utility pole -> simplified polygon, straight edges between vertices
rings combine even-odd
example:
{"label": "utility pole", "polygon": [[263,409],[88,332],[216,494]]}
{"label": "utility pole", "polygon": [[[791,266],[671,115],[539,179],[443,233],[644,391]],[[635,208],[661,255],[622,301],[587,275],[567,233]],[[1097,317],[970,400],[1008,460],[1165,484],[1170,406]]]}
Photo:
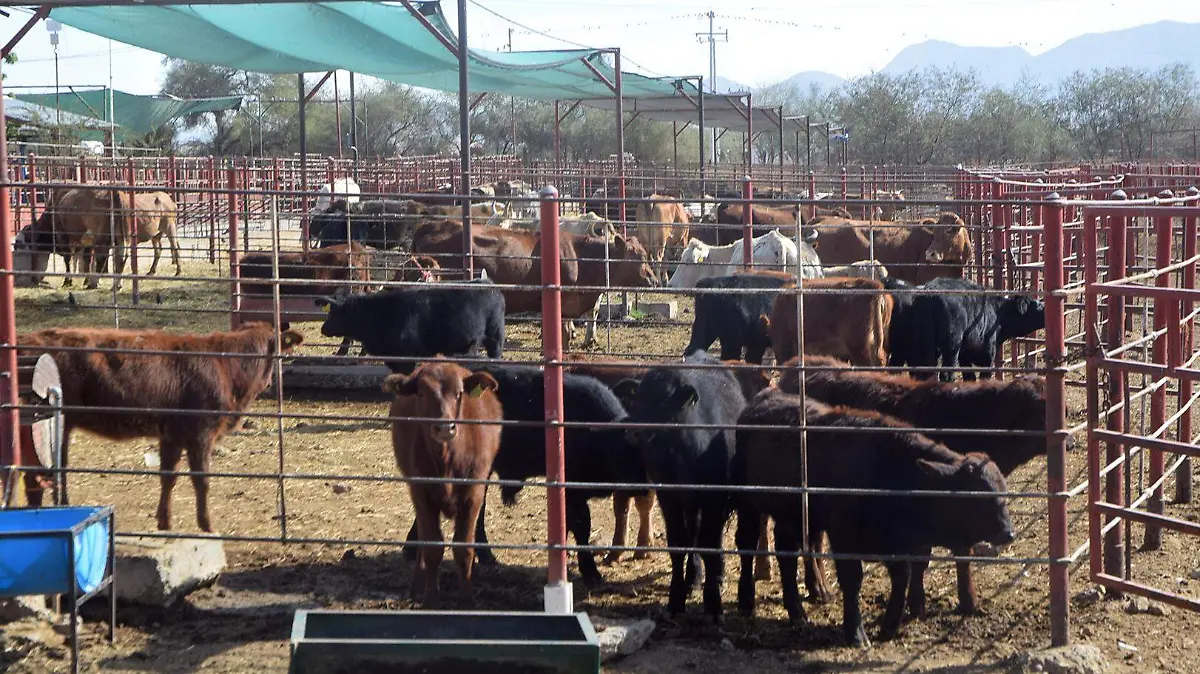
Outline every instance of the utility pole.
{"label": "utility pole", "polygon": [[[728,31],[724,30],[719,33],[715,31],[714,25],[715,19],[715,13],[710,10],[707,14],[709,25],[708,31],[695,33],[699,43],[709,43],[709,93],[717,94],[716,85],[716,45],[718,41],[728,42]],[[713,142],[712,163],[716,163],[718,144],[717,136],[714,130],[712,144]]]}
{"label": "utility pole", "polygon": [[[510,116],[512,143],[512,153],[515,157],[517,153],[517,129],[515,117],[515,96],[510,96]],[[513,49],[512,41],[514,29],[509,26],[508,33],[507,51],[511,53]]]}

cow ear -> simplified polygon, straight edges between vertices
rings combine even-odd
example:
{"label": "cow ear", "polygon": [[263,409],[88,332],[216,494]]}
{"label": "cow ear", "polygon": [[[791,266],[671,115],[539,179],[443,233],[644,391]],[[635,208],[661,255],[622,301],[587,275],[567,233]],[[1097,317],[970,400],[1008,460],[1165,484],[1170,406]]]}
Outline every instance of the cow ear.
{"label": "cow ear", "polygon": [[943,479],[951,477],[955,472],[955,465],[928,461],[924,459],[917,459],[917,465],[927,477],[938,479]]}
{"label": "cow ear", "polygon": [[498,384],[492,375],[486,372],[476,372],[463,379],[463,384],[464,390],[469,392],[470,397],[480,397],[484,391],[490,390],[494,391],[498,390]]}
{"label": "cow ear", "polygon": [[336,297],[319,297],[314,300],[314,304],[318,307],[322,309],[325,313],[329,313],[331,307],[341,301]]}
{"label": "cow ear", "polygon": [[685,384],[678,389],[672,396],[672,401],[678,405],[678,407],[683,408],[692,406],[699,402],[699,394],[693,386]]}
{"label": "cow ear", "polygon": [[612,390],[619,400],[632,400],[636,395],[637,389],[640,383],[637,379],[630,378],[621,380],[614,385]]}
{"label": "cow ear", "polygon": [[627,248],[627,242],[625,237],[619,234],[614,237],[613,244],[619,257],[623,257]]}
{"label": "cow ear", "polygon": [[390,393],[396,396],[409,396],[414,395],[417,391],[416,385],[417,381],[415,376],[400,374],[392,374],[385,378],[382,384],[382,390],[387,393]]}
{"label": "cow ear", "polygon": [[282,342],[284,351],[290,350],[299,345],[303,342],[303,335],[296,331],[285,328],[282,333]]}

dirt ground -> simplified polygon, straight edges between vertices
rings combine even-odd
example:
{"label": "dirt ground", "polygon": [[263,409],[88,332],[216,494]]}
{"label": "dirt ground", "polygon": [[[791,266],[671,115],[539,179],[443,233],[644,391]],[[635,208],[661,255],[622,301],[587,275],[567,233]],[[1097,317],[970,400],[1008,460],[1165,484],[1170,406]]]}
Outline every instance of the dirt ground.
{"label": "dirt ground", "polygon": [[[82,651],[85,671],[284,671],[293,611],[298,608],[407,609],[411,569],[392,544],[402,540],[413,518],[404,485],[385,480],[396,473],[385,423],[345,417],[384,417],[387,401],[373,392],[321,394],[288,390],[285,382],[284,413],[321,416],[317,419],[257,419],[252,427],[225,438],[215,455],[214,469],[261,474],[262,478],[214,478],[211,499],[215,525],[224,536],[293,540],[332,539],[334,543],[227,542],[228,568],[216,584],[163,611],[119,606],[116,644],[103,640],[105,608],[96,605],[86,614]],[[1038,562],[975,565],[982,614],[965,618],[956,614],[953,565],[935,562],[928,576],[929,617],[905,625],[898,639],[861,650],[840,644],[840,602],[808,606],[810,625],[789,626],[777,581],[758,583],[758,617],[743,621],[734,607],[736,559],[728,556],[724,593],[728,618],[720,630],[703,626],[696,595],[688,616],[676,623],[660,621],[647,649],[606,667],[606,671],[785,672],[1001,672],[1006,657],[1049,644],[1047,564]],[[1089,602],[1078,594],[1088,588],[1086,552],[1071,569],[1072,641],[1097,644],[1121,672],[1200,672],[1200,615],[1172,608],[1164,616],[1126,613],[1122,600]],[[531,548],[497,550],[500,566],[478,568],[475,586],[480,610],[541,610],[545,570],[545,503],[541,487],[530,485],[516,506],[505,509],[492,489],[487,510],[492,542]],[[74,502],[115,505],[120,533],[153,532],[158,483],[151,467],[157,446],[150,440],[120,443],[82,435],[72,445],[72,463],[77,468],[145,470],[147,475],[83,473],[71,477]],[[670,568],[665,554],[603,568],[606,584],[588,589],[572,573],[577,609],[595,616],[625,618],[657,617],[666,597]],[[224,328],[227,297],[222,284],[160,280],[143,282],[144,310],[122,310],[121,326],[195,331]],[[23,331],[56,325],[113,325],[112,309],[83,307],[109,301],[108,291],[77,291],[74,304],[58,288],[19,290],[18,328]],[[680,297],[679,327],[649,316],[600,328],[600,351],[676,358],[686,344],[691,302]],[[1163,550],[1132,554],[1134,579],[1200,599],[1200,555],[1193,540],[1167,532]],[[1014,499],[1010,507],[1019,538],[1000,560],[1047,557],[1045,499]],[[0,654],[0,672],[64,671],[69,666],[60,647],[36,646]],[[881,566],[870,564],[862,598],[869,634],[876,635],[888,584]],[[194,497],[188,481],[181,481],[174,495],[175,530],[194,534]],[[1039,459],[1019,470],[1009,481],[1010,491],[1045,492],[1046,461]],[[537,327],[518,323],[509,327],[515,358],[532,358],[540,346]],[[611,538],[614,521],[607,501],[593,503],[593,540],[603,545]],[[1087,521],[1083,496],[1070,500],[1071,549],[1086,541]],[[301,352],[326,355],[333,350],[312,323],[299,326],[310,341]],[[1087,476],[1083,443],[1068,458],[1068,484],[1074,486]],[[1078,387],[1069,389],[1070,423],[1083,421],[1084,397]],[[184,274],[219,276],[222,266],[192,259]],[[1200,522],[1200,505],[1168,506],[1169,515]],[[252,411],[269,414],[277,411],[274,396],[262,396]],[[453,590],[454,572],[447,561],[440,571],[444,592]],[[665,545],[661,521],[655,513],[655,545]],[[733,519],[726,531],[726,547],[733,548]],[[279,481],[280,465],[285,473],[302,476]],[[1133,527],[1135,546],[1141,539],[1141,527]]]}

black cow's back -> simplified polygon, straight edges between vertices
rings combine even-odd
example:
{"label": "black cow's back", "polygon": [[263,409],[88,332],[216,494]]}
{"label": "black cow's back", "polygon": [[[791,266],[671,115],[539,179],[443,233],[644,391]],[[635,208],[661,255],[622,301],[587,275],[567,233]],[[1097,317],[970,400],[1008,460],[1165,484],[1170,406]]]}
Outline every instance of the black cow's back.
{"label": "black cow's back", "polygon": [[[788,279],[772,276],[741,274],[729,276],[703,278],[698,282],[694,318],[690,341],[685,351],[685,355],[708,349],[714,341],[721,340],[721,359],[733,360],[742,359],[742,348],[746,349],[747,362],[761,362],[763,353],[770,345],[769,335],[761,328],[760,315],[769,314],[778,290],[789,283]],[[761,291],[750,293],[705,293],[703,289],[752,289]]]}

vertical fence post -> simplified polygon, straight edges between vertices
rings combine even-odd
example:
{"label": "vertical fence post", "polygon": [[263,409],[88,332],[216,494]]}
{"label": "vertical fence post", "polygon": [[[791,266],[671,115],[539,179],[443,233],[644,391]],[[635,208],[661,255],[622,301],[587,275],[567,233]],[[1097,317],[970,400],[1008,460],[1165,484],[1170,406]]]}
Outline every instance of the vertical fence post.
{"label": "vertical fence post", "polygon": [[1102,527],[1103,519],[1096,510],[1096,504],[1102,501],[1101,473],[1104,463],[1100,461],[1099,442],[1092,431],[1099,429],[1100,403],[1099,363],[1102,358],[1100,351],[1100,318],[1097,293],[1095,285],[1098,281],[1098,255],[1099,219],[1091,210],[1083,208],[1083,259],[1085,288],[1083,329],[1085,338],[1087,397],[1086,407],[1087,411],[1088,512],[1089,522],[1089,560],[1090,576],[1094,580],[1105,570],[1102,561],[1104,557]]}
{"label": "vertical fence post", "polygon": [[[0,369],[4,374],[4,380],[0,386],[0,405],[16,405],[18,398],[18,381],[14,292],[12,243],[14,231],[10,200],[10,189],[4,185],[0,190],[0,269],[5,273],[0,273],[0,346],[6,347],[0,355]],[[19,426],[19,411],[15,406],[0,412],[0,467],[12,467],[16,465],[21,454]],[[5,125],[0,124],[0,181],[7,183],[9,179],[9,168]],[[0,471],[4,483],[0,488],[0,506],[7,505],[7,498],[15,487],[16,470]],[[0,95],[0,119],[4,110],[3,97]]]}
{"label": "vertical fence post", "polygon": [[211,191],[216,189],[218,182],[215,164],[215,157],[209,156],[207,163],[207,179],[209,191],[207,195],[208,206],[209,260],[210,264],[216,264],[216,215],[217,201],[215,192]]}
{"label": "vertical fence post", "polygon": [[1047,196],[1045,224],[1045,259],[1046,359],[1048,368],[1046,382],[1047,475],[1049,498],[1050,609],[1051,641],[1053,646],[1065,646],[1069,639],[1069,628],[1068,537],[1065,456],[1065,376],[1062,368],[1065,354],[1064,298],[1059,293],[1063,286],[1062,238],[1064,209],[1057,194]]}
{"label": "vertical fence post", "polygon": [[816,212],[817,206],[815,202],[817,198],[816,177],[814,171],[810,170],[808,172],[808,198],[814,202],[810,205],[809,216],[810,220],[816,217]]}
{"label": "vertical fence post", "polygon": [[[1190,456],[1184,458],[1176,473],[1174,502],[1178,504],[1190,504],[1193,499],[1192,481],[1193,477],[1192,461]],[[1180,315],[1187,317],[1186,326],[1182,328],[1181,359],[1190,359],[1194,348],[1194,321],[1190,318],[1193,308],[1192,301],[1183,301]],[[1183,259],[1192,260],[1197,255],[1198,217],[1194,215],[1184,219],[1183,236]],[[1177,441],[1192,444],[1192,416],[1190,406],[1180,418],[1177,435]],[[1196,289],[1196,262],[1190,262],[1183,268],[1181,287],[1190,290]],[[1180,377],[1178,403],[1181,406],[1191,399],[1193,385],[1191,380],[1185,377]],[[1192,186],[1187,192],[1189,197],[1200,196],[1200,190]],[[1200,202],[1195,202],[1193,206],[1200,206]]]}
{"label": "vertical fence post", "polygon": [[30,223],[37,221],[37,190],[35,186],[37,181],[36,176],[36,154],[31,152],[27,158],[29,190],[28,195],[30,215]]}
{"label": "vertical fence post", "polygon": [[[1127,219],[1123,216],[1108,216],[1108,273],[1104,281],[1110,282],[1122,279],[1126,276]],[[1120,463],[1124,453],[1121,445],[1116,442],[1106,442],[1105,465],[1112,466],[1105,479],[1105,502],[1119,506],[1124,505],[1124,476],[1129,467],[1127,463]],[[1115,369],[1109,372],[1106,406],[1116,408],[1109,411],[1106,422],[1107,429],[1116,433],[1125,433],[1129,409],[1124,405],[1118,405],[1123,399],[1127,378],[1126,371]],[[1123,579],[1125,544],[1123,526],[1112,526],[1104,538],[1104,570],[1107,575]],[[1107,336],[1105,344],[1107,349],[1115,349],[1124,342],[1125,309],[1124,298],[1118,294],[1109,294],[1107,298]],[[1127,197],[1123,191],[1118,190],[1111,195],[1113,200],[1123,200]]]}
{"label": "vertical fence post", "polygon": [[231,289],[230,299],[231,317],[231,329],[238,329],[241,324],[239,312],[242,296],[240,278],[238,242],[239,225],[235,190],[237,185],[237,172],[235,167],[231,166],[227,168],[227,186],[230,191],[228,195],[228,241]]}
{"label": "vertical fence post", "polygon": [[[140,303],[138,244],[139,231],[136,198],[136,191],[131,189],[128,193],[129,199],[129,209],[120,209],[125,211],[127,231],[123,235],[128,236],[129,248],[130,272],[132,276],[131,285],[131,302],[134,306]],[[131,156],[127,161],[125,174],[127,183],[132,189],[136,182],[136,172],[133,159]],[[117,255],[120,256],[120,247],[117,247]],[[118,264],[118,269],[123,265]],[[116,270],[119,274],[123,272]],[[121,282],[118,277],[117,282]]]}
{"label": "vertical fence post", "polygon": [[[561,485],[565,480],[564,460],[563,397],[561,282],[559,251],[559,227],[558,190],[548,185],[540,192],[542,331],[543,356],[546,361],[544,373],[546,479],[548,483]],[[573,612],[572,586],[567,579],[565,488],[561,486],[547,486],[548,564],[548,583],[544,592],[545,613],[566,614]]]}
{"label": "vertical fence post", "polygon": [[743,179],[742,197],[747,201],[743,205],[742,213],[743,243],[743,267],[748,270],[752,265],[753,211],[753,205],[750,200],[753,199],[753,186],[751,177],[747,175]]}
{"label": "vertical fence post", "polygon": [[[1152,363],[1165,365],[1178,359],[1167,357],[1167,337],[1164,333],[1168,330],[1178,330],[1178,325],[1169,328],[1167,319],[1170,312],[1167,305],[1171,303],[1179,304],[1177,298],[1155,297],[1153,301],[1153,328],[1158,335],[1153,340],[1151,353]],[[1172,234],[1172,217],[1154,217],[1155,241],[1155,268],[1160,270],[1170,265],[1173,239]],[[1151,426],[1155,431],[1163,426],[1166,416],[1166,383],[1161,381],[1151,394]],[[1149,482],[1153,484],[1160,480],[1165,470],[1165,455],[1161,449],[1149,448]],[[1149,523],[1145,526],[1142,550],[1150,551],[1160,549],[1162,545],[1162,527]],[[1163,515],[1165,485],[1155,488],[1147,503],[1148,513]],[[1155,280],[1155,287],[1164,288],[1169,286],[1170,274],[1161,274]]]}

